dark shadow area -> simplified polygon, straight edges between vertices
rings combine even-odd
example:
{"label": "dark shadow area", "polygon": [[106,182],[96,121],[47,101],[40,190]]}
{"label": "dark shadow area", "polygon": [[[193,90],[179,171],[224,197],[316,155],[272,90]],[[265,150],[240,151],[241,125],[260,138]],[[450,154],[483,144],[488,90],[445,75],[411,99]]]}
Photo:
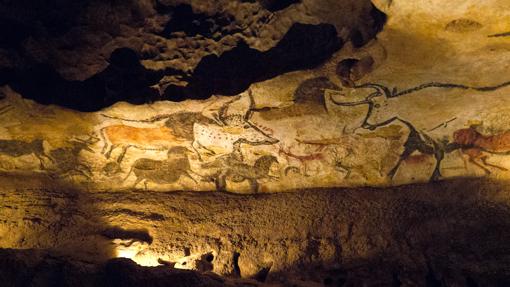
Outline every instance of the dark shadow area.
{"label": "dark shadow area", "polygon": [[108,238],[113,239],[132,240],[136,240],[150,244],[153,242],[153,238],[151,237],[149,233],[146,229],[132,230],[127,230],[120,227],[114,226],[116,227],[107,228],[100,234]]}
{"label": "dark shadow area", "polygon": [[19,45],[26,39],[30,37],[39,38],[57,37],[62,35],[74,26],[78,24],[79,14],[92,1],[86,0],[66,1],[58,0],[42,1],[21,0],[17,1],[3,1],[0,6],[0,36],[0,48],[19,48]]}
{"label": "dark shadow area", "polygon": [[259,3],[266,9],[272,12],[274,12],[282,10],[287,8],[291,5],[296,4],[301,2],[301,0],[259,0]]}
{"label": "dark shadow area", "polygon": [[[296,23],[290,28],[276,46],[264,52],[251,48],[242,40],[235,48],[220,55],[212,53],[202,58],[191,74],[172,67],[168,67],[155,71],[145,68],[140,62],[140,56],[149,59],[157,58],[159,52],[152,44],[144,51],[142,46],[149,34],[172,38],[177,31],[190,36],[201,36],[215,40],[236,33],[247,27],[236,27],[235,15],[219,13],[212,15],[194,12],[191,5],[185,4],[174,6],[155,1],[154,6],[157,15],[170,15],[169,20],[160,27],[145,27],[144,17],[150,14],[140,3],[130,2],[82,0],[73,2],[56,0],[41,3],[23,0],[0,3],[0,76],[0,85],[9,85],[22,96],[44,104],[54,104],[81,111],[95,111],[121,101],[139,104],[162,100],[206,99],[213,94],[233,95],[244,91],[252,83],[266,80],[287,72],[314,68],[321,64],[342,47],[344,40],[338,37],[336,29],[330,24],[313,25]],[[352,30],[350,40],[357,46],[362,46],[376,35],[385,23],[386,16],[374,7],[366,18],[373,31]],[[105,69],[97,72],[98,67],[105,67],[104,49],[108,42],[122,35],[122,26],[143,30],[136,41],[126,43],[112,52]],[[261,4],[269,10],[277,11],[299,2],[295,0],[275,1],[261,0]],[[184,86],[173,84],[167,87],[164,76],[175,76],[181,80]],[[63,59],[63,55],[79,56],[82,50],[84,60],[74,59]],[[84,77],[77,76],[78,69],[83,69]]]}
{"label": "dark shadow area", "polygon": [[165,26],[164,29],[160,35],[171,39],[171,35],[176,32],[183,32],[190,37],[201,35],[207,38],[212,38],[217,40],[221,38],[226,34],[232,34],[242,31],[239,29],[229,29],[230,24],[235,21],[234,16],[226,14],[225,15],[219,14],[210,16],[200,13],[194,13],[191,5],[183,4],[173,7],[166,7],[159,4],[158,8],[158,12],[162,14],[171,14],[171,18]]}
{"label": "dark shadow area", "polygon": [[125,101],[135,104],[141,104],[159,99],[159,91],[151,86],[157,84],[164,75],[164,72],[157,72],[146,69],[140,63],[138,56],[133,50],[126,48],[116,49],[111,55],[108,67],[92,77],[83,81],[67,81],[50,66],[46,64],[27,65],[22,69],[8,69],[0,70],[0,85],[8,84],[25,98],[32,99],[42,104],[54,104],[82,111],[95,111],[113,104],[119,101]]}
{"label": "dark shadow area", "polygon": [[209,55],[203,58],[194,71],[186,87],[171,85],[165,90],[164,98],[169,100],[180,101],[187,99],[204,99],[209,97],[213,94],[234,95],[242,92],[255,82],[263,81],[284,73],[304,69],[312,69],[327,60],[331,55],[342,47],[343,43],[342,39],[338,37],[336,29],[332,25],[326,24],[313,25],[303,24],[294,24],[275,47],[265,52],[250,48],[245,42],[240,42],[237,47],[220,55]]}

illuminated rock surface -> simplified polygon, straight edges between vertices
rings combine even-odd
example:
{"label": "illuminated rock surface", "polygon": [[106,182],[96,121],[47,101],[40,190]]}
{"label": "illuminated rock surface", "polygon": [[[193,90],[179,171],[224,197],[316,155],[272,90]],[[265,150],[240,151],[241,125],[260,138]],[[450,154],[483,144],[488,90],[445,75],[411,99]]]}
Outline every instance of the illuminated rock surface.
{"label": "illuminated rock surface", "polygon": [[[204,284],[311,286],[416,286],[505,286],[508,282],[508,182],[510,171],[510,3],[506,1],[372,1],[311,1],[297,1],[156,1],[129,1],[118,6],[84,2],[68,8],[82,16],[61,19],[62,28],[55,30],[43,12],[35,22],[26,21],[25,34],[8,34],[0,44],[0,81],[3,98],[0,102],[0,199],[0,248],[37,249],[41,256],[30,261],[24,252],[14,250],[0,254],[0,264],[27,264],[25,281],[36,280],[37,266],[48,264],[46,254],[56,257],[55,269],[68,260],[72,262],[70,279],[91,274],[103,285],[106,259],[125,256],[144,266],[164,265],[167,269],[144,269],[120,260],[120,274],[133,273],[133,284],[144,278],[186,276]],[[0,11],[15,11],[6,23],[18,25],[29,16],[19,12],[25,2]],[[174,268],[195,270],[201,273],[178,273]],[[0,275],[13,278],[11,268]],[[47,279],[41,279],[35,286],[46,286]],[[39,276],[60,276],[49,271]]]}

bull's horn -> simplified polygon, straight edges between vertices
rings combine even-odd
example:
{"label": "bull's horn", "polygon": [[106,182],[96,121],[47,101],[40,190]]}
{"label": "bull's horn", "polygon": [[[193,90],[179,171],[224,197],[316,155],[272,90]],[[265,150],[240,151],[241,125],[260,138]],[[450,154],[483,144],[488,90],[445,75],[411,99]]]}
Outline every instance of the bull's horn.
{"label": "bull's horn", "polygon": [[333,99],[333,97],[330,97],[330,100],[335,104],[341,106],[354,106],[368,104],[370,103],[370,101],[366,99],[364,100],[352,102],[338,102]]}

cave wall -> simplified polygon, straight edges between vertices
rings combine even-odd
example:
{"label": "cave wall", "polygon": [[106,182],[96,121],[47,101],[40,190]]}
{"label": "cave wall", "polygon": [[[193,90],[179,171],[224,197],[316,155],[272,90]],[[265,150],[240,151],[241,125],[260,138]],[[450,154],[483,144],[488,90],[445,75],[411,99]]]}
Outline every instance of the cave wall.
{"label": "cave wall", "polygon": [[[154,60],[139,60],[136,49],[120,48],[113,51],[106,69],[85,80],[67,80],[54,60],[52,69],[37,70],[58,83],[21,73],[29,81],[25,84],[16,80],[3,87],[1,168],[7,173],[44,174],[54,179],[56,185],[69,184],[88,190],[121,190],[140,188],[163,191],[178,190],[208,191],[213,190],[243,193],[274,192],[317,187],[387,186],[463,177],[508,178],[509,99],[508,56],[508,39],[503,21],[509,17],[504,3],[497,2],[477,8],[459,4],[447,14],[438,13],[434,18],[427,6],[406,4],[398,1],[375,1],[376,7],[388,14],[388,22],[383,31],[365,45],[358,43],[353,20],[333,20],[318,12],[325,23],[286,25],[280,37],[263,48],[245,39],[220,55],[207,55],[188,67],[195,67],[184,87],[168,86],[160,97],[171,99],[173,95],[181,102],[163,101],[137,105],[121,102],[94,112],[82,112],[25,99],[24,91],[37,94],[54,93],[54,97],[44,100],[49,104],[61,96],[72,106],[80,95],[102,95],[99,86],[112,84],[112,98],[117,90],[152,99],[148,90],[161,85],[162,74],[148,63]],[[214,28],[201,26],[196,23],[210,23],[202,6],[168,8],[170,4],[159,3],[155,9],[161,13],[173,13],[158,39],[175,42],[177,35],[193,39]],[[235,7],[261,9],[279,19],[302,15],[299,9],[315,9],[319,6],[298,2],[276,11],[269,11],[260,3],[237,3]],[[182,14],[199,18],[191,27],[183,25]],[[378,14],[370,13],[372,32],[378,31]],[[152,86],[148,87],[136,81],[140,75]],[[278,20],[272,20],[267,28],[277,26]],[[170,29],[187,31],[184,36]],[[497,15],[486,21],[482,15]],[[209,97],[212,91],[225,92]],[[177,69],[178,64],[163,67]],[[47,89],[37,90],[42,83]],[[340,4],[338,12],[346,8]]]}
{"label": "cave wall", "polygon": [[[357,1],[252,1],[52,1],[28,11],[31,0],[0,3],[0,83],[0,249],[0,262],[0,281],[20,280],[31,286],[49,286],[57,280],[63,286],[113,286],[104,278],[113,272],[117,283],[186,279],[208,286],[264,286],[265,282],[276,286],[506,286],[510,283],[508,253],[510,117],[510,32],[509,1],[415,1],[391,0]],[[103,263],[114,257],[125,257],[155,269],[138,267],[126,260]],[[175,272],[174,268],[196,270],[205,274]],[[49,12],[61,7],[62,15]]]}

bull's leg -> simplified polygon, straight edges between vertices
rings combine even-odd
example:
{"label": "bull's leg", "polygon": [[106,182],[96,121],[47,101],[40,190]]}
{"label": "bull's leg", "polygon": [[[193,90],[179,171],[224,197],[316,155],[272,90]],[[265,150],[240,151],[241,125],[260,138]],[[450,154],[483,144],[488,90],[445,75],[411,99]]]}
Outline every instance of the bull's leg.
{"label": "bull's leg", "polygon": [[434,154],[436,161],[435,167],[431,178],[432,181],[436,181],[440,179],[441,177],[442,176],[440,171],[441,163],[444,157],[444,153],[441,151],[439,151]]}
{"label": "bull's leg", "polygon": [[399,158],[399,159],[396,165],[389,171],[388,176],[391,178],[389,179],[393,179],[396,173],[402,162],[408,158],[411,154],[417,150],[416,147],[412,146],[410,146],[407,142],[404,146],[404,151]]}
{"label": "bull's leg", "polygon": [[481,156],[481,161],[482,161],[484,165],[492,167],[499,169],[503,171],[508,171],[508,169],[503,167],[492,164],[487,162],[487,158],[488,158],[487,156],[483,156],[482,158]]}

